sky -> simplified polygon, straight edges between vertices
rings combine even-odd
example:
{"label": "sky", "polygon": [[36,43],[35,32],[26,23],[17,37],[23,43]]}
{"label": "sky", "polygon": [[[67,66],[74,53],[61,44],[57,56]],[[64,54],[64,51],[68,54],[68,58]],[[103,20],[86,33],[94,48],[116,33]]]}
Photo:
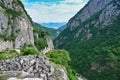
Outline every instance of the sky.
{"label": "sky", "polygon": [[25,7],[25,9],[26,9],[28,13],[31,17],[34,22],[41,23],[57,22],[68,22],[68,20],[76,14],[88,1],[89,0],[21,0],[23,3]]}

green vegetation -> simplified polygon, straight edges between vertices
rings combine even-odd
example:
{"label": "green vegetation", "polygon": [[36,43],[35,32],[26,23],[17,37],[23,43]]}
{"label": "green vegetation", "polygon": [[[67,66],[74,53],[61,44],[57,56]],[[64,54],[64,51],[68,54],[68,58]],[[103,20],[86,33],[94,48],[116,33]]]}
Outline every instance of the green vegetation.
{"label": "green vegetation", "polygon": [[23,50],[21,55],[25,56],[26,55],[39,55],[39,53],[37,52],[38,51],[33,48],[27,48]]}
{"label": "green vegetation", "polygon": [[31,55],[39,55],[39,52],[34,48],[32,44],[24,44],[23,48],[22,46],[20,50],[22,52],[18,55],[20,56]]}
{"label": "green vegetation", "polygon": [[16,33],[19,33],[20,31],[20,29],[16,30]]}
{"label": "green vegetation", "polygon": [[21,11],[17,11],[10,8],[6,8],[6,14],[8,15],[12,15],[12,17],[17,17],[22,15],[22,12]]}
{"label": "green vegetation", "polygon": [[31,44],[27,45],[26,43],[23,47],[22,46],[20,50],[18,49],[14,50],[16,49],[8,49],[8,48],[0,52],[0,60],[4,60],[13,58],[27,55],[39,55],[39,52],[36,50],[35,49]]}
{"label": "green vegetation", "polygon": [[4,6],[5,5],[0,2],[0,6],[3,8],[7,8]]}
{"label": "green vegetation", "polygon": [[24,6],[22,2],[20,1],[22,0],[13,0],[13,2],[11,3],[19,5],[23,8],[24,8]]}
{"label": "green vegetation", "polygon": [[22,12],[21,11],[17,11],[11,8],[6,7],[3,3],[0,2],[0,6],[4,9],[5,9],[5,13],[8,15],[12,15],[12,17],[17,17],[22,15]]}
{"label": "green vegetation", "polygon": [[54,40],[57,36],[57,30],[52,28],[48,28],[40,25],[41,24],[35,23],[34,22],[35,26],[37,26],[42,30],[48,32],[49,32],[49,33],[52,37]]}
{"label": "green vegetation", "polygon": [[0,70],[0,74],[4,73],[2,72],[4,71]]}
{"label": "green vegetation", "polygon": [[72,68],[68,65],[70,60],[71,60],[69,56],[69,53],[65,50],[54,50],[49,52],[45,55],[48,57],[49,57],[50,61],[54,62],[55,64],[59,64],[65,66],[67,70],[68,78],[69,76],[70,80],[77,80],[77,77],[75,75],[74,69],[73,71]]}
{"label": "green vegetation", "polygon": [[[99,29],[102,27],[100,27],[101,25],[97,28],[94,27],[94,24],[90,23],[93,21],[91,20],[97,20],[99,15],[99,13],[93,16],[85,22],[81,23],[79,27],[77,27],[74,31],[70,31],[68,28],[61,33],[60,36],[67,36],[67,40],[66,38],[61,45],[59,45],[60,50],[62,47],[70,52],[70,56],[72,60],[70,64],[76,71],[90,80],[119,80],[120,78],[120,16],[118,16],[116,20],[111,25],[107,26],[102,29]],[[79,38],[73,38],[74,35],[81,27],[85,29],[87,29],[83,26],[88,23],[89,23],[89,25],[88,29],[90,29],[90,33],[94,34],[92,36],[88,41],[85,37],[87,33],[83,32],[77,37]],[[92,69],[92,67],[97,67],[94,69]],[[82,42],[81,39],[84,38],[84,39]],[[94,66],[92,65],[94,62]],[[60,37],[56,38],[59,39]]]}
{"label": "green vegetation", "polygon": [[35,44],[39,51],[40,51],[46,47],[47,45],[47,44],[43,38],[39,38],[35,40]]}
{"label": "green vegetation", "polygon": [[69,53],[67,51],[63,50],[55,50],[51,51],[46,54],[48,58],[49,56],[50,60],[57,64],[66,65],[67,65],[70,60]]}
{"label": "green vegetation", "polygon": [[17,57],[19,55],[17,51],[15,50],[6,49],[0,52],[0,60],[11,59],[9,58]]}
{"label": "green vegetation", "polygon": [[39,51],[40,51],[46,47],[48,46],[46,40],[45,41],[45,36],[49,35],[47,32],[43,31],[37,26],[34,25],[33,28],[34,26],[34,31],[33,29],[34,33],[34,41],[35,45]]}

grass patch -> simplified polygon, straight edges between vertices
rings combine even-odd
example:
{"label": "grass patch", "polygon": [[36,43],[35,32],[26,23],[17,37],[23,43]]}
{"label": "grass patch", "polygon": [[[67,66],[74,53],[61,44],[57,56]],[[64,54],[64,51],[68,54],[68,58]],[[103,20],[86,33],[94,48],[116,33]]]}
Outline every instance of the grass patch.
{"label": "grass patch", "polygon": [[15,57],[19,56],[18,55],[18,52],[15,50],[6,49],[0,52],[0,60],[4,60],[9,59]]}
{"label": "grass patch", "polygon": [[39,51],[38,51],[34,48],[32,44],[24,44],[24,45],[21,49],[20,48],[21,52],[19,56],[32,55],[39,55]]}

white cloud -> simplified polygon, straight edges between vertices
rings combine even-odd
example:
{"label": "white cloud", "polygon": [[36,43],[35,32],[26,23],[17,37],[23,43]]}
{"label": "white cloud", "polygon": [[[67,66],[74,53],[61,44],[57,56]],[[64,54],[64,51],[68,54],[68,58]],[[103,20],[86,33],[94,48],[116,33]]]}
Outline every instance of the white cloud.
{"label": "white cloud", "polygon": [[26,7],[26,9],[29,15],[32,17],[33,21],[40,23],[45,22],[66,22],[78,12],[78,11],[87,3],[82,0],[61,0],[59,4],[51,3],[53,4],[49,3],[39,2],[32,3],[28,3],[24,2],[24,3]]}
{"label": "white cloud", "polygon": [[84,2],[85,1],[81,0],[63,0],[60,2],[65,3],[72,3],[75,4],[73,3],[80,4]]}

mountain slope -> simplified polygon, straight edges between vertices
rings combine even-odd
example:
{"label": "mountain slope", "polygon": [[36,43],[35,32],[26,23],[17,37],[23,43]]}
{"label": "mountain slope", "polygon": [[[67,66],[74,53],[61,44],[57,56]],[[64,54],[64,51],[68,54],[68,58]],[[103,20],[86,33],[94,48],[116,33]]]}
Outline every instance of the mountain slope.
{"label": "mountain slope", "polygon": [[65,30],[67,26],[65,25],[63,26],[61,26],[61,27],[57,29],[57,36],[64,30]]}
{"label": "mountain slope", "polygon": [[71,59],[72,57],[71,65],[76,71],[90,80],[119,80],[120,76],[120,52],[120,9],[120,1],[118,0],[90,0],[86,6],[81,10],[72,18],[71,18],[67,24],[67,28],[60,34],[54,42],[57,48],[63,48],[69,51],[70,53]]}

